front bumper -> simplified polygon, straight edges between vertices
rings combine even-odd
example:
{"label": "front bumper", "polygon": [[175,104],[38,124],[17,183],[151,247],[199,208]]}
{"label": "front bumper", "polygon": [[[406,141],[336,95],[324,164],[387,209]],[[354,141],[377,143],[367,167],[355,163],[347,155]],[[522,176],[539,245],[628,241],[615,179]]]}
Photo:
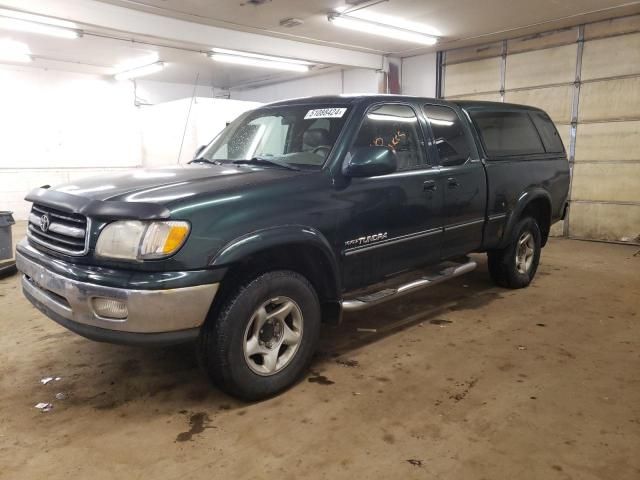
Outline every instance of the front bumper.
{"label": "front bumper", "polygon": [[[75,280],[50,270],[25,253],[41,254],[24,243],[16,254],[17,267],[23,275],[22,286],[25,296],[43,313],[69,329],[91,339],[113,343],[142,344],[159,344],[178,343],[194,338],[205,319],[218,289],[218,283],[157,290],[119,288]],[[123,319],[106,318],[97,314],[92,303],[95,297],[118,300],[126,304],[128,315]]]}

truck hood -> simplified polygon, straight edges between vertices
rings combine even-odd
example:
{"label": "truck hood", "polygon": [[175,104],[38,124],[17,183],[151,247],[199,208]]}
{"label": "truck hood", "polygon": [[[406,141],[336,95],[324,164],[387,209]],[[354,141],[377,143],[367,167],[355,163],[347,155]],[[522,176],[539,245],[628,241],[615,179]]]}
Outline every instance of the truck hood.
{"label": "truck hood", "polygon": [[115,200],[133,202],[149,202],[163,204],[202,193],[208,192],[233,190],[294,175],[298,172],[275,168],[266,168],[229,165],[222,166],[214,165],[190,165],[185,167],[154,169],[143,169],[82,179],[71,183],[53,187],[49,190],[62,192],[95,200]]}
{"label": "truck hood", "polygon": [[107,174],[74,181],[70,183],[48,188],[39,188],[29,193],[25,200],[74,211],[88,216],[122,218],[135,218],[146,219],[168,217],[170,205],[195,196],[223,194],[304,174],[305,173],[277,168],[241,165],[205,165],[199,164],[173,168],[132,170],[124,173]]}

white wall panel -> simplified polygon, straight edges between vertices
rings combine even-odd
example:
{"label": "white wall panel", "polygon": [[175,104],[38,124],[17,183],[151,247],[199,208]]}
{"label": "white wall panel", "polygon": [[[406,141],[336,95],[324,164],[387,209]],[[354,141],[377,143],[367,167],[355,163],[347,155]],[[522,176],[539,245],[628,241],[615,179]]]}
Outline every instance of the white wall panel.
{"label": "white wall panel", "polygon": [[445,62],[447,65],[494,57],[501,57],[503,46],[502,42],[495,42],[490,44],[486,44],[468,47],[452,50],[446,52]]}
{"label": "white wall panel", "polygon": [[585,25],[585,39],[590,40],[596,38],[606,37],[616,35],[639,32],[640,30],[640,15],[635,15],[611,19],[604,21]]}
{"label": "white wall panel", "polygon": [[250,89],[238,90],[231,90],[231,98],[241,100],[260,102],[270,102],[292,98],[319,95],[334,95],[344,93],[378,93],[379,83],[381,79],[380,73],[374,70],[356,69],[350,69],[342,71],[334,71],[328,73]]}
{"label": "white wall panel", "polygon": [[572,190],[572,200],[585,200],[605,202],[634,202],[638,200],[640,189],[640,163],[581,163],[577,162],[574,166],[574,174]]}
{"label": "white wall panel", "polygon": [[444,82],[445,82],[444,94],[448,97],[460,95],[465,95],[482,92],[498,92],[500,89],[500,58],[489,58],[480,60],[450,65],[445,66]]}
{"label": "white wall panel", "polygon": [[140,113],[140,119],[142,135],[143,159],[144,166],[162,166],[183,164],[191,160],[197,148],[210,142],[226,125],[242,113],[260,105],[259,103],[234,100],[202,98],[196,98],[192,103],[192,99],[188,98],[143,108]]}
{"label": "white wall panel", "polygon": [[0,168],[80,168],[88,166],[140,166],[141,154],[140,133],[136,118],[137,109],[134,105],[133,89],[130,82],[116,82],[92,75],[28,68],[14,68],[6,66],[0,68],[0,130],[2,137],[0,144]]}
{"label": "white wall panel", "polygon": [[570,27],[559,30],[538,33],[513,39],[507,40],[507,53],[510,54],[526,51],[538,50],[550,47],[571,44],[576,42],[578,38],[578,27]]}
{"label": "white wall panel", "polygon": [[557,123],[570,123],[572,106],[573,90],[573,86],[558,86],[505,92],[505,102],[535,106],[546,111],[553,120]]}
{"label": "white wall panel", "polygon": [[573,82],[575,78],[577,44],[573,44],[516,54],[508,55],[505,82],[505,89],[513,89],[527,87],[548,85]]}
{"label": "white wall panel", "polygon": [[380,83],[382,80],[382,74],[376,71],[361,69],[349,69],[342,72],[343,77],[342,80],[342,92],[337,92],[340,93],[350,94],[365,93],[379,93]]}
{"label": "white wall panel", "polygon": [[631,34],[595,40],[585,42],[582,63],[582,80],[586,80],[636,74],[640,74],[640,33]]}
{"label": "white wall panel", "polygon": [[582,84],[580,96],[579,122],[625,119],[640,119],[640,76],[621,79],[591,82]]}
{"label": "white wall panel", "polygon": [[577,130],[576,153],[576,161],[619,161],[640,160],[640,121],[630,121],[627,122],[585,123],[579,125]]}
{"label": "white wall panel", "polygon": [[452,96],[454,97],[446,97],[447,99],[454,100],[475,100],[482,101],[501,102],[501,96],[499,92],[494,93],[475,94]]}
{"label": "white wall panel", "polygon": [[402,94],[428,97],[435,97],[436,93],[436,54],[432,53],[402,59]]}
{"label": "white wall panel", "polygon": [[579,238],[634,242],[640,242],[640,205],[624,205],[600,203],[584,203],[576,202],[571,204],[570,225],[570,235]]}

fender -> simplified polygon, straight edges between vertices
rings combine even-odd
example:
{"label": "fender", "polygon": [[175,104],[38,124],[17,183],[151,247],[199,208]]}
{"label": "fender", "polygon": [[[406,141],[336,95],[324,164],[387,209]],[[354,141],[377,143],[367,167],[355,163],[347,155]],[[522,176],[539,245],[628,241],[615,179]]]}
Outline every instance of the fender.
{"label": "fender", "polygon": [[550,194],[544,189],[538,187],[524,192],[519,196],[514,207],[510,213],[504,231],[503,235],[498,248],[502,248],[506,247],[511,236],[512,231],[520,218],[523,211],[532,201],[543,197],[549,204],[551,208],[553,206]]}
{"label": "fender", "polygon": [[313,247],[322,252],[329,267],[335,289],[336,296],[340,291],[341,279],[337,259],[330,244],[323,234],[314,228],[302,225],[285,225],[272,227],[252,232],[235,239],[223,246],[214,256],[210,263],[212,267],[226,266],[240,261],[246,257],[274,247],[290,245],[305,245]]}

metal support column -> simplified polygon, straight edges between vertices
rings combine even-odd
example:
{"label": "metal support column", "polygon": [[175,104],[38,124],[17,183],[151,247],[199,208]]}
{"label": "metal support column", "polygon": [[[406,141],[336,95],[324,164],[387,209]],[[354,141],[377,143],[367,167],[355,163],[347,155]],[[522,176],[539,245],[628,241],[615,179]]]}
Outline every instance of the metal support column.
{"label": "metal support column", "polygon": [[572,193],[573,178],[575,162],[576,140],[578,121],[579,106],[581,83],[581,77],[582,61],[584,45],[584,25],[580,25],[578,29],[577,50],[576,67],[572,101],[571,122],[569,154],[570,177],[568,201],[569,205],[564,221],[563,230],[563,235],[566,237],[570,236],[569,220],[570,220]]}

